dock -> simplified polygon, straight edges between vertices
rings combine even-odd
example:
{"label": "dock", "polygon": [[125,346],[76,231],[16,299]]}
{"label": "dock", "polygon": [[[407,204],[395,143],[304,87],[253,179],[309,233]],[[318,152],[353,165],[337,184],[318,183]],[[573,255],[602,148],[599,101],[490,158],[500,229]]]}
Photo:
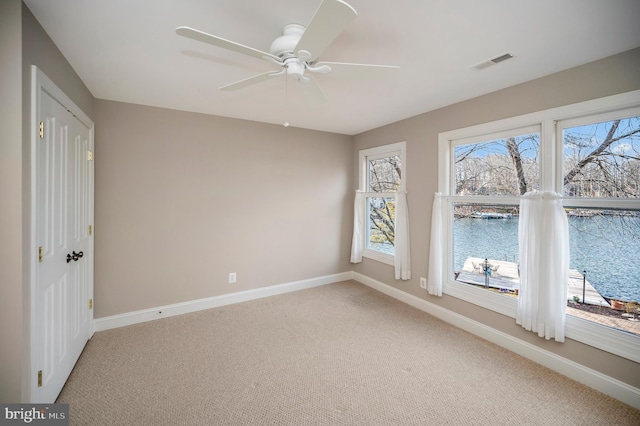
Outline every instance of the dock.
{"label": "dock", "polygon": [[[485,266],[485,258],[468,257],[456,279],[458,281],[481,286],[487,285],[491,288],[498,289],[499,291],[517,294],[519,289],[519,272],[517,263],[512,262],[488,259],[488,265]],[[585,301],[582,300],[583,290],[583,275],[573,268],[569,272],[569,279],[567,291],[567,299],[572,301],[575,295],[579,298],[580,302],[600,306],[610,307],[610,305],[587,280],[584,283]],[[487,275],[489,280],[484,281]],[[487,269],[488,274],[484,271]]]}
{"label": "dock", "polygon": [[[519,278],[518,265],[513,262],[494,260],[488,260],[489,272],[488,287],[499,289],[510,290],[514,292],[518,290],[519,286]],[[456,280],[471,284],[485,286],[484,258],[468,257],[465,261],[463,268]]]}
{"label": "dock", "polygon": [[574,269],[569,269],[569,279],[567,296],[569,300],[573,300],[574,295],[578,297],[581,303],[596,305],[600,306],[611,307],[608,301],[604,299],[588,281],[585,281],[585,299],[583,302],[583,275],[578,271]]}

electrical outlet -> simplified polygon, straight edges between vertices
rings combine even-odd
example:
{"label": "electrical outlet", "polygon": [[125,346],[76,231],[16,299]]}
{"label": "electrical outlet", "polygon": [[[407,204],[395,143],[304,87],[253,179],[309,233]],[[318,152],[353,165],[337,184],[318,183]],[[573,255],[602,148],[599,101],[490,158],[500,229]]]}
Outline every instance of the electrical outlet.
{"label": "electrical outlet", "polygon": [[235,283],[236,283],[237,277],[235,272],[231,272],[233,273],[229,273],[228,281],[230,284]]}
{"label": "electrical outlet", "polygon": [[427,282],[426,278],[422,277],[420,277],[420,286],[422,289],[426,289],[427,287]]}

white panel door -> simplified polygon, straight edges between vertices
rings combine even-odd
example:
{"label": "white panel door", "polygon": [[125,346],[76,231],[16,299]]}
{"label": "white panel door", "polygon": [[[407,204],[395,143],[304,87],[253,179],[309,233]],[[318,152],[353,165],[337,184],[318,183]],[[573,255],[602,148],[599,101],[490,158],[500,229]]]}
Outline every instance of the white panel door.
{"label": "white panel door", "polygon": [[36,239],[39,249],[35,295],[35,328],[37,347],[31,349],[35,352],[38,375],[37,402],[54,402],[63,386],[92,332],[89,302],[92,286],[92,246],[89,233],[93,199],[92,163],[88,157],[88,151],[92,150],[90,131],[62,105],[45,91],[41,89],[37,120],[42,128],[36,146]]}

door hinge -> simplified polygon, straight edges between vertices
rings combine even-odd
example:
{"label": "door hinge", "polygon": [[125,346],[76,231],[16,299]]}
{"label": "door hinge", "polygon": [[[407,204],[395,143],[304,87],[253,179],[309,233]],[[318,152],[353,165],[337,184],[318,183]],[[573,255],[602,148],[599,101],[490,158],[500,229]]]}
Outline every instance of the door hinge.
{"label": "door hinge", "polygon": [[88,230],[88,234],[91,235],[92,235],[93,228],[92,225],[89,225]]}
{"label": "door hinge", "polygon": [[37,383],[38,387],[42,387],[42,370],[39,370],[38,373],[38,381]]}
{"label": "door hinge", "polygon": [[39,136],[41,139],[44,138],[44,122],[41,121],[39,124]]}
{"label": "door hinge", "polygon": [[41,246],[39,246],[38,251],[38,260],[40,264],[43,260],[43,247]]}
{"label": "door hinge", "polygon": [[88,306],[90,311],[92,309],[93,305],[93,300],[91,299],[89,299]]}
{"label": "door hinge", "polygon": [[88,161],[92,161],[93,159],[93,154],[92,150],[88,150],[87,153],[87,159]]}

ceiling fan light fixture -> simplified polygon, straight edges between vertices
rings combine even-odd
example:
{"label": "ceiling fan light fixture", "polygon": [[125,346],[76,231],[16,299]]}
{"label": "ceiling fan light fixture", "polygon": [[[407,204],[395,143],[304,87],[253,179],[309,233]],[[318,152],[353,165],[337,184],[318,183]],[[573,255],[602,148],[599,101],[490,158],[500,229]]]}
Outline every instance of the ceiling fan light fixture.
{"label": "ceiling fan light fixture", "polygon": [[293,57],[291,58],[285,59],[284,64],[287,71],[287,75],[295,78],[299,80],[303,78],[305,69],[305,64],[301,62],[298,58]]}

